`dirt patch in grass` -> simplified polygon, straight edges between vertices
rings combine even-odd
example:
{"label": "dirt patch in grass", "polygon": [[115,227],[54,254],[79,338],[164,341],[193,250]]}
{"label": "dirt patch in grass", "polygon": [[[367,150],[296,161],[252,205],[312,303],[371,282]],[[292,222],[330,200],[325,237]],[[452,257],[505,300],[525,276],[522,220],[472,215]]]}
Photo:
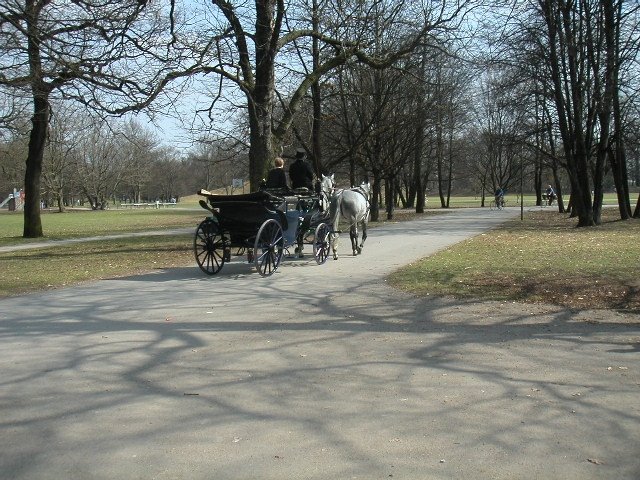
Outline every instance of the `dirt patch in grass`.
{"label": "dirt patch in grass", "polygon": [[[539,278],[525,279],[512,276],[506,276],[499,281],[474,278],[474,284],[478,293],[490,289],[500,289],[506,299],[512,299],[522,301],[548,303],[574,308],[617,309],[623,310],[640,311],[640,282],[626,284],[615,279],[599,281],[584,277],[579,279],[557,278],[549,279]],[[570,284],[574,281],[580,284]]]}

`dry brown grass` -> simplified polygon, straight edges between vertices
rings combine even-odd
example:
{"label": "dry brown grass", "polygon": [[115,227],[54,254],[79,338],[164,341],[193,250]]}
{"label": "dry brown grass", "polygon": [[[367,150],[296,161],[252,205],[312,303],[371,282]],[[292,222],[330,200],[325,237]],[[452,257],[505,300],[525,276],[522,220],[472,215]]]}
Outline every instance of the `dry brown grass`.
{"label": "dry brown grass", "polygon": [[524,222],[516,219],[499,229],[466,241],[393,274],[390,281],[401,288],[420,295],[437,294],[493,299],[551,303],[574,308],[598,308],[640,311],[640,241],[640,221],[634,220],[624,222],[616,220],[617,210],[607,208],[603,214],[603,224],[597,227],[577,229],[575,219],[549,211],[534,212],[527,215]]}

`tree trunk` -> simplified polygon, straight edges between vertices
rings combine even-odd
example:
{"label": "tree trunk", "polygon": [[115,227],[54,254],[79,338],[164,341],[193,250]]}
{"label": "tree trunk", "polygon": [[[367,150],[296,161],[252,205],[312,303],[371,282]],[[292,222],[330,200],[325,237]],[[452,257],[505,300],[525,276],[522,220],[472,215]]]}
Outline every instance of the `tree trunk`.
{"label": "tree trunk", "polygon": [[33,105],[32,128],[29,141],[24,184],[25,194],[23,236],[27,238],[37,238],[43,236],[43,232],[40,214],[40,185],[44,150],[47,137],[51,106],[49,102],[50,87],[43,82],[41,58],[40,53],[41,35],[38,24],[39,16],[42,5],[32,0],[28,0],[25,6],[27,17],[29,70],[31,78],[31,91],[33,98]]}
{"label": "tree trunk", "polygon": [[424,213],[425,209],[425,202],[426,204],[424,183],[422,180],[422,175],[418,175],[415,180],[415,209],[416,213]]}
{"label": "tree trunk", "polygon": [[425,130],[427,115],[425,106],[426,86],[427,50],[426,45],[421,53],[420,72],[421,76],[420,80],[416,110],[417,110],[417,116],[415,130],[415,146],[413,164],[413,187],[415,195],[415,203],[416,213],[424,213],[425,205],[425,195],[426,179],[423,183],[422,174],[422,160],[425,138]]}
{"label": "tree trunk", "polygon": [[246,92],[248,108],[250,132],[249,167],[250,186],[252,191],[257,191],[272,163],[276,149],[280,145],[274,145],[274,138],[272,127],[275,86],[275,56],[277,52],[277,33],[274,29],[279,27],[274,16],[275,0],[258,0],[256,4],[256,29],[254,42],[256,46],[255,57],[255,82],[252,89]]}
{"label": "tree trunk", "polygon": [[47,93],[34,93],[34,113],[32,119],[32,128],[30,135],[26,164],[25,181],[25,194],[24,215],[23,238],[37,238],[43,236],[43,232],[40,213],[40,182],[44,151],[47,135],[50,113],[50,106]]}
{"label": "tree trunk", "polygon": [[58,210],[61,214],[65,211],[64,198],[64,192],[62,187],[61,186],[58,190],[56,195],[57,199]]}
{"label": "tree trunk", "polygon": [[619,210],[621,219],[626,220],[631,217],[631,207],[629,197],[629,188],[627,172],[626,152],[623,133],[624,127],[619,97],[620,93],[619,82],[620,56],[620,22],[622,1],[618,2],[618,8],[617,13],[612,0],[602,1],[604,16],[604,26],[608,60],[608,67],[611,71],[612,93],[613,119],[615,135],[613,151],[609,149],[608,153],[618,200]]}
{"label": "tree trunk", "polygon": [[626,162],[626,155],[624,143],[620,138],[621,134],[616,134],[615,147],[615,152],[609,152],[609,158],[617,196],[620,215],[621,219],[626,220],[631,217],[631,209]]}
{"label": "tree trunk", "polygon": [[452,190],[453,165],[453,128],[451,128],[449,132],[448,159],[449,163],[448,168],[447,190],[446,205],[448,209],[450,206],[450,201]]}
{"label": "tree trunk", "polygon": [[536,206],[542,206],[542,170],[543,170],[541,161],[538,159],[535,164],[534,173],[534,187],[536,198]]}
{"label": "tree trunk", "polygon": [[386,181],[386,189],[385,197],[387,220],[391,220],[393,219],[395,204],[395,178],[388,178]]}
{"label": "tree trunk", "polygon": [[438,125],[436,125],[437,132],[437,136],[436,143],[437,141],[436,152],[437,158],[438,180],[438,190],[441,206],[441,208],[446,208],[447,206],[445,199],[444,191],[443,178],[443,161],[444,163],[443,152],[442,127],[440,124],[441,122],[441,116],[438,113]]}
{"label": "tree trunk", "polygon": [[380,176],[379,172],[373,172],[373,177],[372,192],[370,200],[370,209],[371,221],[379,221],[379,209],[380,205],[379,202],[381,190],[381,184],[382,180]]}
{"label": "tree trunk", "polygon": [[[568,9],[558,11],[556,2],[551,0],[540,0],[540,4],[543,9],[548,29],[549,49],[548,55],[559,127],[563,141],[568,171],[571,183],[571,199],[572,213],[578,216],[578,227],[594,225],[588,168],[588,158],[589,152],[586,143],[581,106],[584,99],[584,91],[583,78],[577,79],[578,73],[576,51],[570,17],[572,12]],[[563,43],[567,54],[562,63],[562,69],[557,49],[557,42]],[[567,97],[563,97],[566,91]]]}
{"label": "tree trunk", "polygon": [[563,195],[561,182],[558,173],[558,169],[554,159],[554,166],[552,169],[556,194],[557,198],[558,208],[559,213],[564,213],[565,211]]}
{"label": "tree trunk", "polygon": [[249,159],[249,171],[251,191],[257,191],[269,168],[272,162],[273,152],[273,148],[271,126],[271,109],[269,105],[258,105],[255,101],[248,97],[249,109],[250,138]]}
{"label": "tree trunk", "polygon": [[[311,93],[313,109],[312,136],[312,157],[314,170],[317,177],[321,179],[321,174],[328,173],[324,171],[321,148],[322,146],[321,138],[322,128],[322,112],[321,89],[319,79],[311,85]],[[320,55],[318,38],[314,36],[312,40],[313,70],[315,71],[320,64]],[[312,26],[314,33],[319,30],[318,0],[313,0],[313,9]]]}
{"label": "tree trunk", "polygon": [[408,201],[403,191],[402,185],[398,182],[396,182],[395,189],[397,201],[396,202],[396,206],[400,204],[402,205],[402,208],[408,208]]}
{"label": "tree trunk", "polygon": [[[595,225],[601,225],[601,215],[603,200],[604,188],[603,190],[604,167],[604,158],[597,158],[595,167],[595,171],[593,176],[594,180],[593,211],[593,221]],[[597,157],[601,157],[599,153]]]}

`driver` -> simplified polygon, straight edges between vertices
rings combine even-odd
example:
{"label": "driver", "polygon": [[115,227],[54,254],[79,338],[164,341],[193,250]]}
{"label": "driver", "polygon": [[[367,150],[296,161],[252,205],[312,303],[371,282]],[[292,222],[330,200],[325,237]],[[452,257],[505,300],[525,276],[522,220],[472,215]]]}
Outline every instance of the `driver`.
{"label": "driver", "polygon": [[313,192],[313,181],[314,173],[311,167],[305,159],[305,149],[299,148],[296,152],[296,160],[291,165],[289,169],[289,175],[292,189],[306,188]]}

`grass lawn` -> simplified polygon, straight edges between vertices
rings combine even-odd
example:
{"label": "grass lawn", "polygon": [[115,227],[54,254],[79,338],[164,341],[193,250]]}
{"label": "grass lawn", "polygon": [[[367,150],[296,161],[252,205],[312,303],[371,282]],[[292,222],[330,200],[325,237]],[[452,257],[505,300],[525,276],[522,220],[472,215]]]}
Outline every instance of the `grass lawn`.
{"label": "grass lawn", "polygon": [[153,237],[137,237],[118,240],[105,240],[79,243],[51,248],[4,253],[0,253],[0,270],[4,274],[0,285],[0,297],[29,292],[57,288],[93,280],[126,276],[150,271],[157,269],[188,265],[190,262],[196,267],[192,249],[193,235],[184,235]]}
{"label": "grass lawn", "polygon": [[45,240],[53,240],[104,235],[127,232],[137,232],[149,230],[157,230],[170,228],[193,227],[194,231],[199,222],[206,217],[207,212],[202,209],[188,209],[170,208],[172,209],[124,210],[109,210],[101,211],[79,210],[70,210],[64,213],[52,212],[42,212],[41,219],[43,227],[44,237],[35,239],[22,239],[23,225],[23,215],[19,213],[0,213],[0,246],[9,245],[17,245]]}
{"label": "grass lawn", "polygon": [[640,220],[617,221],[617,209],[604,209],[602,226],[582,229],[575,228],[576,220],[549,210],[528,213],[524,222],[515,219],[501,228],[465,241],[433,256],[395,272],[390,277],[391,285],[419,295],[448,295],[489,299],[552,303],[575,308],[608,308],[640,311]]}
{"label": "grass lawn", "polygon": [[[606,308],[640,310],[640,221],[616,222],[617,210],[610,208],[603,211],[603,226],[585,229],[574,229],[576,221],[549,208],[527,213],[525,221],[515,220],[501,228],[476,237],[392,274],[391,283],[404,290],[420,295],[450,295],[478,298],[552,303],[578,308]],[[4,296],[59,287],[92,280],[125,276],[163,268],[188,265],[196,266],[192,250],[193,234],[106,240],[0,254],[0,296]],[[206,215],[205,210],[168,209],[164,210],[110,210],[101,212],[77,211],[62,214],[48,213],[41,215],[47,240],[182,227],[195,227]],[[22,240],[22,215],[2,213],[0,217],[0,246],[26,243],[44,239]],[[415,213],[397,209],[393,222],[406,221],[416,217]]]}

